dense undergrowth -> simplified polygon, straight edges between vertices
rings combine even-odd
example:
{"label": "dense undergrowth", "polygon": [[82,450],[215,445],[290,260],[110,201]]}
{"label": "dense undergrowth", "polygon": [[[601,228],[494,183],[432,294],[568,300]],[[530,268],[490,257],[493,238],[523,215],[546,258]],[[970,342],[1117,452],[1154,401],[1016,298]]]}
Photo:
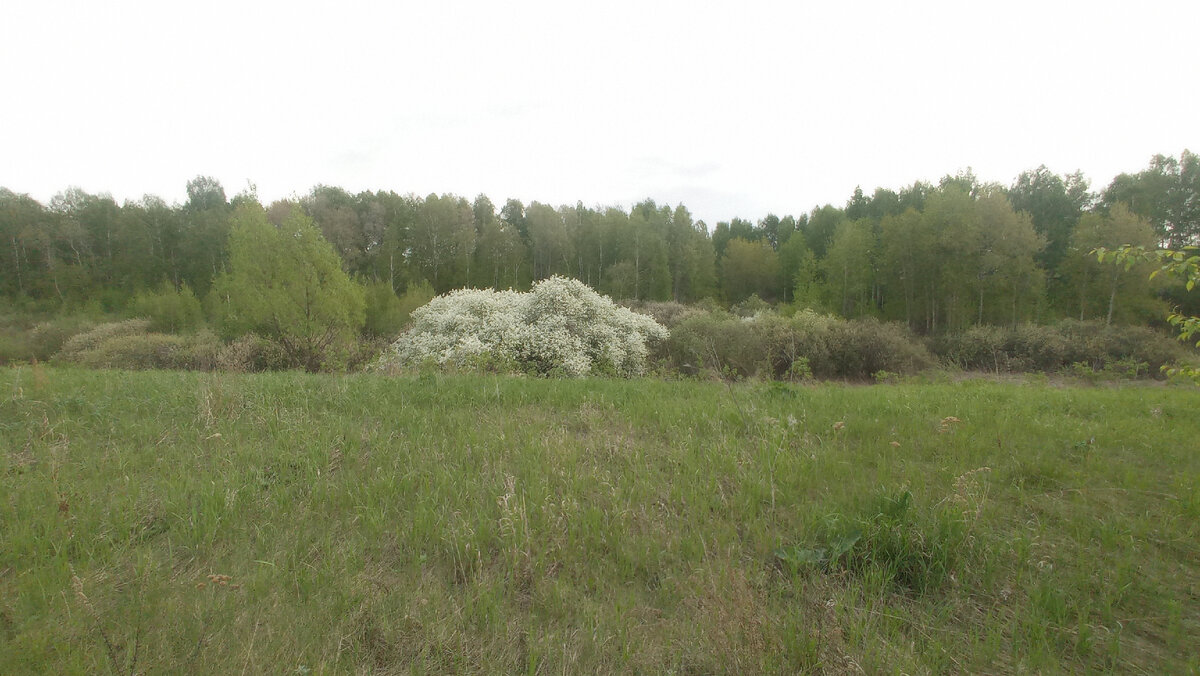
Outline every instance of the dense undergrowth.
{"label": "dense undergrowth", "polygon": [[[997,373],[1060,373],[1092,379],[1117,380],[1160,377],[1163,365],[1196,362],[1198,353],[1168,336],[1149,328],[1067,320],[1054,324],[1007,327],[977,326],[958,333],[921,338],[900,324],[869,319],[847,320],[803,310],[790,315],[765,308],[725,310],[671,303],[642,303],[633,306],[670,329],[670,337],[649,344],[647,371],[667,377],[699,375],[774,380],[839,379],[860,381],[946,368]],[[260,372],[301,368],[276,341],[251,334],[224,341],[200,323],[187,323],[185,311],[177,309],[154,317],[118,320],[105,315],[30,316],[12,315],[0,320],[0,364],[48,362],[103,368]],[[388,354],[394,334],[371,335],[329,351],[322,365],[326,372],[359,371]],[[501,361],[479,360],[481,370],[511,369],[525,372],[518,360]],[[170,334],[163,328],[177,325],[188,327]],[[453,369],[473,370],[459,359]],[[412,308],[404,310],[405,322]]]}
{"label": "dense undergrowth", "polygon": [[424,375],[409,377],[103,371],[35,366],[0,371],[0,673],[570,673],[1027,672],[1132,671],[1179,673],[1200,668],[1200,459],[1186,440],[1200,438],[1200,391],[1167,385],[1084,388],[974,381],[874,386]]}

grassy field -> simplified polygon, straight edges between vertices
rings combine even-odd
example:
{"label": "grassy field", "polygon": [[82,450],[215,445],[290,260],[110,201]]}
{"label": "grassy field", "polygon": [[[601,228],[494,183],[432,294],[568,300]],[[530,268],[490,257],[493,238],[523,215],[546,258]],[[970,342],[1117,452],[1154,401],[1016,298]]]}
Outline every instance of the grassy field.
{"label": "grassy field", "polygon": [[80,371],[23,367],[0,371],[0,673],[666,673],[1186,671],[1200,670],[1200,389],[1167,386],[1083,387],[976,381],[868,386],[593,380],[561,381],[479,376],[384,377]]}

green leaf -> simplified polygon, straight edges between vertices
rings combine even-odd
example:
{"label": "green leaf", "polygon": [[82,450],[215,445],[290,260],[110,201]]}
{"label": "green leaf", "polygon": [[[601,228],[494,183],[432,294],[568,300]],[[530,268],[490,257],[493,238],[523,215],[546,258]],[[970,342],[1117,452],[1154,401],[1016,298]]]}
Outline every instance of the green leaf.
{"label": "green leaf", "polygon": [[823,567],[829,560],[824,549],[819,549],[801,548],[797,546],[777,549],[774,553],[776,557],[788,564],[795,570],[802,566],[806,566]]}
{"label": "green leaf", "polygon": [[831,563],[838,561],[844,555],[850,551],[861,538],[862,534],[861,530],[856,529],[831,542],[828,553],[828,561]]}

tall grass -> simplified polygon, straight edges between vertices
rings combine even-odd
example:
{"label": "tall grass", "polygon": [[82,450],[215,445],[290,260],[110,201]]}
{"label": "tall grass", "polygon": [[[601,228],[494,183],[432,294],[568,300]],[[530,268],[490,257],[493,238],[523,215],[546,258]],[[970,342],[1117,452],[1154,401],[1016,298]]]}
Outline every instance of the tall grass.
{"label": "tall grass", "polygon": [[1199,669],[1200,461],[1190,441],[1200,438],[1200,392],[1166,386],[1075,389],[1028,384],[960,383],[864,387],[471,377],[87,371],[40,367],[0,370],[0,673],[667,673],[1184,671]]}

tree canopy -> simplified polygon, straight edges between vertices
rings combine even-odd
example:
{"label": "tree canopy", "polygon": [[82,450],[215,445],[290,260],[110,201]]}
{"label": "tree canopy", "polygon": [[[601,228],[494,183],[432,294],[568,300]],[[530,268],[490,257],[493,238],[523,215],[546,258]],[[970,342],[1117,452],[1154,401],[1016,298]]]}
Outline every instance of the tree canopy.
{"label": "tree canopy", "polygon": [[[387,296],[430,287],[435,294],[466,287],[523,290],[552,275],[574,278],[613,298],[652,301],[737,303],[753,295],[776,302],[823,308],[849,318],[867,316],[906,322],[913,330],[928,334],[960,330],[975,324],[1009,325],[1067,317],[1100,318],[1116,323],[1154,321],[1164,297],[1177,304],[1197,303],[1180,285],[1150,284],[1133,274],[1114,277],[1086,251],[1125,244],[1180,247],[1200,242],[1200,160],[1186,149],[1178,158],[1156,154],[1144,170],[1119,175],[1095,195],[1080,173],[1057,174],[1043,166],[1021,173],[1010,187],[982,183],[970,170],[895,189],[856,189],[843,205],[819,205],[803,212],[719,221],[711,229],[685,206],[643,200],[628,208],[463,197],[450,194],[413,195],[386,191],[353,193],[334,186],[317,186],[303,196],[262,206],[251,188],[230,199],[220,182],[202,175],[188,182],[184,204],[171,205],[153,195],[119,204],[110,196],[69,188],[45,203],[0,187],[0,296],[28,308],[91,307],[110,312],[128,311],[139,296],[189,288],[226,332],[253,331],[288,337],[305,360],[337,341],[300,321],[293,290],[311,288],[337,301],[308,307],[339,335],[363,326],[359,288],[371,287],[373,313],[372,332],[384,331],[400,316]],[[263,294],[233,294],[236,286],[261,290]]]}
{"label": "tree canopy", "polygon": [[246,205],[238,208],[232,219],[229,238],[229,268],[215,281],[212,296],[221,332],[230,337],[252,332],[273,338],[283,346],[293,361],[311,371],[318,370],[332,346],[353,336],[365,322],[365,303],[362,289],[343,271],[335,249],[325,240],[310,218],[295,207],[277,228],[268,221],[264,210],[256,205]]}

